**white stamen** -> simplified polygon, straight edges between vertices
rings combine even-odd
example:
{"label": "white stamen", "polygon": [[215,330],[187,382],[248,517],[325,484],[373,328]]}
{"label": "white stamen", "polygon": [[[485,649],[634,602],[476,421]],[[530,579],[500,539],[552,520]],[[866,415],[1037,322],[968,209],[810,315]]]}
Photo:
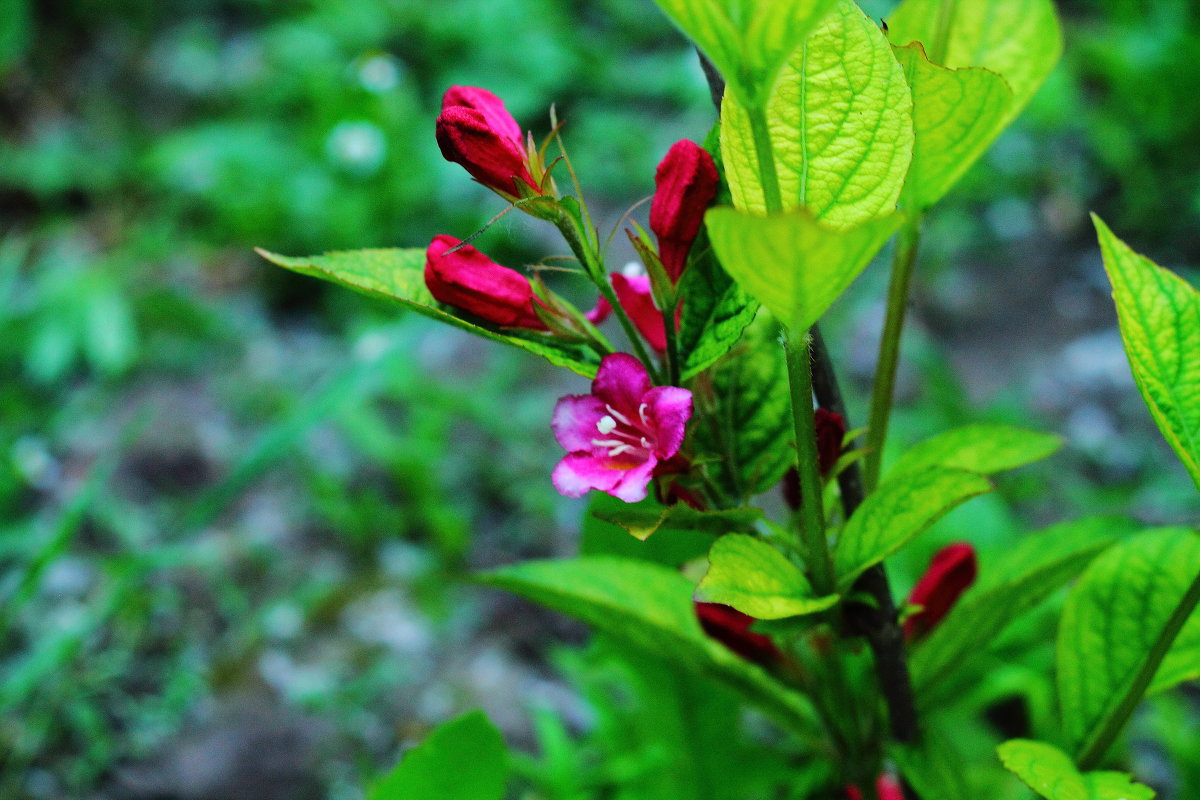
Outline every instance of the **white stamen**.
{"label": "white stamen", "polygon": [[646,274],[643,265],[637,261],[629,261],[622,269],[622,274],[628,278],[639,277]]}
{"label": "white stamen", "polygon": [[640,439],[642,446],[648,450],[652,447],[651,443],[644,437]]}
{"label": "white stamen", "polygon": [[617,411],[610,405],[606,405],[605,407],[611,416],[621,423],[627,425],[632,425],[633,423],[624,415]]}
{"label": "white stamen", "polygon": [[633,450],[634,449],[632,445],[622,444],[619,446],[611,449],[608,454],[611,458]]}
{"label": "white stamen", "polygon": [[597,422],[596,427],[601,434],[606,435],[612,432],[616,428],[617,424],[616,420],[611,416],[606,415]]}
{"label": "white stamen", "polygon": [[643,423],[650,424],[647,416],[648,410],[648,403],[640,403],[638,411],[639,415]]}

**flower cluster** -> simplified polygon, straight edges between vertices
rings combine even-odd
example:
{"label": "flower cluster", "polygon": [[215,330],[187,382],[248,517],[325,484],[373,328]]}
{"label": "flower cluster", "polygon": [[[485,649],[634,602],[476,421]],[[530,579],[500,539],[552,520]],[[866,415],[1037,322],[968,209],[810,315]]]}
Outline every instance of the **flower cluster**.
{"label": "flower cluster", "polygon": [[[692,408],[692,392],[677,386],[654,386],[646,365],[632,355],[614,352],[594,331],[611,313],[619,313],[661,359],[668,348],[668,336],[677,330],[682,299],[675,288],[686,269],[692,247],[702,227],[704,212],[718,194],[719,177],[713,158],[696,143],[683,139],[672,146],[657,169],[649,223],[657,248],[631,235],[649,272],[635,264],[611,275],[594,273],[596,259],[580,259],[601,292],[593,310],[582,314],[538,282],[495,262],[475,248],[445,234],[435,237],[426,251],[425,283],[434,300],[499,328],[522,329],[575,338],[605,352],[590,395],[566,396],[559,401],[551,424],[556,437],[568,453],[552,474],[554,486],[564,495],[579,496],[594,488],[632,503],[647,496],[650,480],[676,467]],[[436,126],[437,140],[444,158],[462,166],[475,180],[531,214],[563,226],[581,225],[576,198],[569,204],[561,202],[551,176],[554,164],[546,166],[531,134],[525,134],[499,97],[482,88],[454,86],[445,93]],[[567,237],[577,245],[589,236]]]}

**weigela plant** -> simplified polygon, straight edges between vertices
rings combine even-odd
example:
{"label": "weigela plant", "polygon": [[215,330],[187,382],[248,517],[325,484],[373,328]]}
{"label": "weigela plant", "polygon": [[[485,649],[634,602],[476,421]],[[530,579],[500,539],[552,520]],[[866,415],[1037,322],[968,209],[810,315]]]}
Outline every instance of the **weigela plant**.
{"label": "weigela plant", "polygon": [[[451,86],[433,128],[442,154],[509,204],[558,230],[595,305],[584,311],[554,292],[541,272],[502,267],[452,233],[436,232],[428,248],[359,251],[299,259],[263,253],[281,266],[335,282],[533,354],[591,380],[590,392],[563,396],[546,418],[565,455],[546,475],[561,495],[594,498],[588,515],[629,532],[635,549],[514,565],[480,579],[572,615],[678,677],[712,687],[676,700],[698,715],[724,691],[763,711],[775,727],[759,746],[782,754],[777,764],[705,776],[696,797],[869,798],[873,800],[1023,797],[1019,781],[1049,800],[1149,798],[1153,791],[1103,767],[1121,761],[1117,738],[1143,695],[1200,676],[1200,620],[1190,615],[1200,599],[1200,537],[1187,528],[1145,529],[1115,517],[1066,521],[988,554],[965,540],[939,550],[903,605],[897,605],[885,563],[950,510],[995,488],[993,476],[1049,456],[1061,446],[1057,437],[1004,425],[980,424],[949,430],[905,450],[887,437],[904,318],[924,218],[1027,103],[1059,57],[1060,32],[1051,0],[904,0],[882,27],[849,0],[655,0],[701,52],[719,109],[705,147],[682,138],[663,155],[645,227],[632,217],[626,232],[641,263],[610,265],[564,143],[571,129],[552,115],[543,141],[522,130],[496,94],[476,87]],[[1200,486],[1200,292],[1131,250],[1096,220],[1134,376],[1159,426]],[[823,314],[893,237],[892,272],[868,418],[853,428],[819,326]],[[452,723],[378,786],[372,797],[418,799],[451,751],[496,775],[457,798],[499,800],[507,763],[496,731],[475,714]],[[1065,587],[1053,674],[1018,643],[997,650],[1002,635]],[[1009,741],[985,720],[1014,691],[1000,669],[1010,657],[1036,687],[1020,704],[1057,692],[1057,706],[1007,726]],[[632,784],[569,797],[639,797]],[[649,538],[679,537],[680,548],[650,548]]]}

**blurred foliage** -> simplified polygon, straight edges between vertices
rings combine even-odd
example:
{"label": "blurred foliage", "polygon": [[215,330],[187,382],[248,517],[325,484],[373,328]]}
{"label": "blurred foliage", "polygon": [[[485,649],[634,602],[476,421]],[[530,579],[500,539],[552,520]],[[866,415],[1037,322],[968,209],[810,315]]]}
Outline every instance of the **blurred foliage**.
{"label": "blurred foliage", "polygon": [[[354,798],[363,778],[430,723],[475,703],[508,702],[508,727],[527,726],[540,758],[525,765],[527,780],[547,797],[578,797],[613,780],[597,764],[660,786],[673,768],[630,741],[671,721],[644,701],[665,680],[655,665],[610,659],[602,649],[556,658],[592,710],[568,732],[550,712],[523,713],[520,686],[545,684],[540,616],[460,588],[464,567],[574,551],[579,506],[554,496],[546,476],[556,451],[545,425],[555,395],[578,389],[531,360],[476,344],[256,261],[251,245],[292,253],[369,246],[422,246],[438,232],[466,236],[500,210],[494,197],[441,159],[431,132],[442,92],[451,83],[482,84],[501,94],[522,124],[544,135],[554,103],[575,165],[594,205],[610,221],[651,191],[655,164],[675,138],[702,139],[713,116],[694,54],[646,1],[342,0],[4,0],[0,7],[0,789],[3,797],[152,796],[129,772],[240,691],[262,691],[326,723],[315,764],[320,796]],[[969,336],[993,280],[1017,287],[999,305],[1033,307],[1009,326],[978,331],[992,348],[1037,349],[1026,337],[1048,304],[1078,311],[1061,326],[1079,338],[1112,327],[1101,307],[1086,211],[1098,210],[1135,245],[1166,264],[1197,262],[1200,11],[1190,0],[1062,2],[1067,21],[1066,60],[1024,116],[931,219],[905,403],[894,427],[901,442],[980,418],[1065,430],[1074,446],[1051,465],[1004,478],[999,493],[948,517],[895,564],[902,590],[935,548],[970,531],[984,559],[1021,532],[1079,509],[1129,511],[1151,520],[1188,518],[1191,487],[1170,471],[1154,432],[1115,423],[1143,416],[1132,388],[1102,383],[1099,400],[1058,374],[980,393],[962,359],[987,359]],[[1040,726],[1051,696],[1021,666],[1049,660],[1044,630],[1030,622],[997,645],[1003,680],[963,702]],[[1195,709],[1172,694],[1148,707],[1132,745],[1163,787],[1192,785]],[[827,330],[853,387],[881,279],[876,269],[837,310]],[[512,264],[546,256],[535,230],[507,217],[480,240],[493,257]],[[613,682],[628,685],[627,715],[603,707]],[[712,725],[729,726],[725,698],[713,698]],[[1174,731],[1156,751],[1145,732]],[[877,16],[893,5],[881,0],[862,4]]]}

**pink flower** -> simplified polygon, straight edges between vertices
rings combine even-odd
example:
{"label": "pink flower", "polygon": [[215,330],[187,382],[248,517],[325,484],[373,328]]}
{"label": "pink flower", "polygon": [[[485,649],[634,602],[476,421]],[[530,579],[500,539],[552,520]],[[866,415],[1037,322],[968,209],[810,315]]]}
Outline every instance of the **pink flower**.
{"label": "pink flower", "polygon": [[910,604],[922,606],[922,610],[907,618],[904,624],[905,637],[910,640],[931,632],[953,607],[959,598],[973,583],[977,574],[977,560],[973,547],[967,543],[954,543],[938,551],[934,556],[928,569],[913,589],[908,600]]}
{"label": "pink flower", "polygon": [[477,317],[501,326],[545,330],[546,326],[534,312],[534,294],[529,280],[522,274],[492,261],[474,247],[467,244],[449,255],[445,252],[461,244],[460,240],[448,235],[439,235],[433,239],[426,252],[425,283],[436,300],[463,310]]}
{"label": "pink flower", "polygon": [[[876,790],[880,800],[905,800],[903,792],[899,784],[893,779],[886,775],[882,775],[877,779],[876,786]],[[859,789],[854,786],[849,786],[845,788],[849,800],[862,800],[862,795]]]}
{"label": "pink flower", "polygon": [[749,631],[756,619],[728,606],[714,603],[694,602],[695,610],[702,628],[708,636],[722,643],[730,650],[748,661],[766,665],[778,660],[781,654],[770,637]]}
{"label": "pink flower", "polygon": [[449,161],[460,164],[479,182],[511,200],[522,196],[517,180],[524,181],[534,193],[541,193],[532,175],[520,127],[507,111],[501,99],[487,90],[474,87],[452,86],[443,97],[442,111],[436,122],[436,137],[443,156]]}
{"label": "pink flower", "polygon": [[719,183],[719,176],[712,158],[705,150],[695,143],[686,139],[675,143],[659,165],[656,174],[656,190],[652,200],[649,223],[652,230],[657,236],[661,261],[672,281],[677,281],[685,268],[688,253],[699,232],[706,209],[716,196]]}
{"label": "pink flower", "polygon": [[650,278],[646,275],[629,275],[617,273],[611,277],[613,288],[622,307],[641,334],[654,349],[660,353],[666,351],[666,334],[663,313],[655,306],[652,294]]}
{"label": "pink flower", "polygon": [[561,398],[553,413],[552,426],[556,439],[568,452],[555,468],[552,477],[555,488],[564,496],[579,497],[594,488],[628,502],[640,501],[647,496],[649,483],[659,465],[676,455],[683,443],[686,424],[692,413],[692,393],[686,389],[668,386],[653,387],[644,365],[630,354],[616,353],[603,357],[590,395],[572,395]]}

